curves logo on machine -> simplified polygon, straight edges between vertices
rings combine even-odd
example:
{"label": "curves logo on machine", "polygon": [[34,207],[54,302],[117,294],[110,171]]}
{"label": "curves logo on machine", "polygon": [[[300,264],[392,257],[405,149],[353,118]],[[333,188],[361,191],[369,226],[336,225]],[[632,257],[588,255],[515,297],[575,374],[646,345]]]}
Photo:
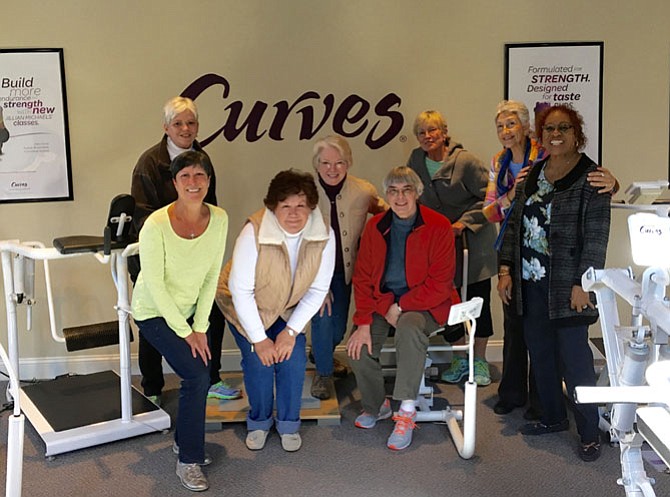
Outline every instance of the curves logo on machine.
{"label": "curves logo on machine", "polygon": [[649,235],[662,236],[665,234],[663,228],[655,225],[644,225],[639,228],[639,230],[640,234],[645,235]]}
{"label": "curves logo on machine", "polygon": [[[374,106],[366,99],[356,94],[349,95],[336,105],[335,95],[330,93],[322,97],[317,91],[306,91],[292,102],[281,100],[271,105],[266,102],[258,100],[252,105],[250,110],[243,117],[244,103],[238,100],[230,102],[224,109],[227,113],[224,124],[209,136],[200,141],[202,145],[206,145],[221,135],[228,141],[233,141],[243,133],[247,142],[254,142],[265,136],[275,141],[284,141],[284,127],[289,117],[299,114],[301,119],[299,134],[299,140],[311,140],[330,119],[333,131],[346,137],[365,135],[365,144],[372,149],[378,149],[387,144],[399,134],[404,124],[403,116],[398,109],[402,102],[400,97],[394,93],[389,93],[380,99]],[[230,83],[222,76],[210,73],[200,77],[187,86],[181,95],[195,100],[207,89],[218,86],[222,86],[222,99],[227,99],[230,93]],[[261,121],[264,117],[271,120],[269,126],[262,127]]]}

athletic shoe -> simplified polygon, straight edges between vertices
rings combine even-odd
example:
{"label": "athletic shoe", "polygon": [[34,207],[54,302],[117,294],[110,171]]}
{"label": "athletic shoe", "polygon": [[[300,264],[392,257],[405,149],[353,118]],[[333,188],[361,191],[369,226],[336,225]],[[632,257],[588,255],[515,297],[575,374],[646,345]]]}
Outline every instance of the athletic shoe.
{"label": "athletic shoe", "polygon": [[207,398],[213,398],[221,400],[230,400],[237,399],[242,397],[240,390],[232,387],[224,381],[220,381],[210,386],[208,393]]}
{"label": "athletic shoe", "polygon": [[490,385],[491,381],[489,366],[486,360],[481,358],[474,358],[474,379],[475,383],[479,386],[485,386]]}
{"label": "athletic shoe", "polygon": [[451,365],[449,369],[443,372],[441,376],[442,381],[449,383],[458,383],[469,374],[469,367],[468,360],[463,357],[458,355],[454,355],[452,359]]}
{"label": "athletic shoe", "polygon": [[280,434],[282,447],[285,451],[290,452],[294,452],[300,449],[302,442],[301,437],[299,433],[294,433],[290,434]]}
{"label": "athletic shoe", "polygon": [[253,450],[260,450],[264,448],[269,431],[263,430],[254,430],[249,432],[248,432],[245,443],[248,449]]}
{"label": "athletic shoe", "polygon": [[162,404],[162,400],[161,395],[154,395],[152,396],[147,396],[147,399],[153,403],[158,407],[161,407]]}
{"label": "athletic shoe", "polygon": [[[210,465],[213,461],[211,457],[207,454],[205,452],[204,461],[201,463],[196,463],[200,466],[206,466]],[[180,451],[179,447],[176,442],[173,442],[172,450],[174,454],[179,455]]]}
{"label": "athletic shoe", "polygon": [[520,434],[531,436],[539,436],[551,433],[566,431],[569,429],[569,423],[567,419],[561,421],[561,422],[549,425],[546,425],[540,422],[538,423],[531,423],[523,425],[519,430]]}
{"label": "athletic shoe", "polygon": [[399,451],[405,449],[411,444],[413,431],[416,426],[414,421],[416,417],[416,411],[409,413],[401,409],[393,419],[396,423],[394,429],[387,442],[388,448]]}
{"label": "athletic shoe", "polygon": [[391,417],[393,413],[391,408],[389,399],[385,399],[383,403],[377,416],[371,414],[364,411],[355,419],[355,426],[359,428],[368,429],[373,428],[376,424],[376,422]]}
{"label": "athletic shoe", "polygon": [[176,473],[180,479],[182,485],[186,488],[192,491],[206,491],[209,487],[207,480],[198,464],[188,464],[177,461],[176,469]]}

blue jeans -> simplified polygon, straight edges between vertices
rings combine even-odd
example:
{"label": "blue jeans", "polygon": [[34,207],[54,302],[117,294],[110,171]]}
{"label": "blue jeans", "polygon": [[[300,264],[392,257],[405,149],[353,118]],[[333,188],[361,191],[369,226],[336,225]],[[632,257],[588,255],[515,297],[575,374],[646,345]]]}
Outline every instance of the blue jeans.
{"label": "blue jeans", "polygon": [[[549,301],[547,285],[540,283],[527,283],[523,282],[524,306],[523,326],[524,334],[529,353],[534,379],[543,413],[542,422],[548,425],[559,423],[566,419],[567,415],[561,382],[564,378],[569,395],[573,395],[575,386],[595,386],[596,380],[593,364],[593,355],[588,342],[588,325],[583,325],[559,327],[548,318]],[[599,441],[599,417],[597,404],[575,404],[574,416],[582,444]]]}
{"label": "blue jeans", "polygon": [[172,369],[181,379],[178,413],[175,432],[175,441],[180,448],[179,459],[183,464],[202,463],[204,459],[206,400],[210,384],[209,373],[209,366],[203,362],[201,357],[193,358],[190,346],[169,327],[164,319],[159,317],[136,322],[141,335],[164,357]]}
{"label": "blue jeans", "polygon": [[[252,344],[229,322],[229,327],[242,355],[241,365],[244,376],[244,383],[248,398],[250,409],[247,415],[247,431],[261,430],[268,431],[273,425],[274,390],[276,382],[276,426],[279,434],[290,434],[298,432],[300,425],[300,412],[302,393],[307,359],[305,349],[306,338],[304,334],[297,335],[294,348],[289,359],[271,366],[264,366],[259,359],[257,354],[252,350]],[[265,332],[268,338],[275,341],[278,334],[284,330],[286,323],[280,318]]]}
{"label": "blue jeans", "polygon": [[345,284],[345,276],[343,272],[334,274],[330,286],[333,298],[330,317],[325,310],[324,315],[320,317],[318,311],[311,321],[311,331],[312,349],[317,373],[322,376],[329,376],[333,374],[333,354],[336,347],[342,340],[346,331],[351,295],[351,284]]}

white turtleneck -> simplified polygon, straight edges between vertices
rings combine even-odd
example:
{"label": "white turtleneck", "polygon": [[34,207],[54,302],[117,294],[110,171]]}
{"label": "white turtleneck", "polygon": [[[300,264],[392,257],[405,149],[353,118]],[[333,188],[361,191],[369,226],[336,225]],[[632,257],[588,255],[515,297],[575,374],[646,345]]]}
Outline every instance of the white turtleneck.
{"label": "white turtleneck", "polygon": [[173,142],[169,136],[167,138],[167,150],[171,161],[176,157],[182,153],[193,149],[193,147],[187,149],[183,149],[179,147]]}

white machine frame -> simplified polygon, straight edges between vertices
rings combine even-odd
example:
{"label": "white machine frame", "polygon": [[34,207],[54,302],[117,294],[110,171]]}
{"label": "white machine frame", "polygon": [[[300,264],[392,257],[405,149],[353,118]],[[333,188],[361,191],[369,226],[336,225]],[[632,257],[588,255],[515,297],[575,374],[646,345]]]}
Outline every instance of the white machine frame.
{"label": "white machine frame", "polygon": [[[7,394],[9,400],[14,399],[14,418],[19,417],[22,410],[46,444],[45,456],[50,456],[170,428],[170,417],[165,411],[159,409],[132,415],[132,393],[130,359],[130,337],[129,318],[130,312],[127,257],[138,252],[138,244],[129,245],[123,249],[112,250],[110,255],[90,252],[70,254],[62,254],[54,248],[46,248],[39,242],[21,242],[17,240],[0,241],[0,246],[7,313],[8,351],[6,365],[11,378]],[[35,262],[43,260],[52,337],[59,342],[66,341],[56,330],[48,261],[80,256],[93,255],[103,264],[109,263],[118,296],[116,307],[119,324],[119,346],[121,406],[121,418],[56,432],[35,405],[19,386],[20,368],[18,337],[17,307],[25,304],[27,308],[27,329],[32,326],[31,309],[35,301],[33,295]],[[20,473],[22,454],[13,454],[8,459],[8,481],[19,475],[18,492],[14,483],[13,492],[6,495],[20,495]],[[14,449],[20,435],[10,432],[10,447]]]}
{"label": "white machine frame", "polygon": [[[463,410],[454,410],[448,405],[443,410],[437,411],[430,410],[434,402],[434,387],[426,385],[424,375],[419,390],[419,395],[415,402],[417,409],[416,422],[440,422],[446,424],[460,457],[464,459],[470,459],[474,454],[476,438],[476,413],[477,385],[474,379],[474,348],[476,325],[476,320],[480,315],[484,299],[478,296],[468,301],[451,306],[448,322],[449,326],[464,323],[467,331],[467,343],[463,345],[429,345],[427,354],[433,352],[468,351],[469,371],[468,378],[465,383],[464,404]],[[386,346],[382,348],[382,353],[395,353],[395,346]],[[432,360],[428,354],[426,359],[426,369],[431,366]],[[431,337],[444,329],[440,328],[433,333]],[[462,431],[459,422],[463,424]]]}
{"label": "white machine frame", "polygon": [[[638,283],[629,269],[588,270],[582,277],[583,288],[596,294],[607,364],[609,387],[576,387],[575,400],[581,403],[609,404],[608,419],[602,419],[600,424],[609,430],[611,440],[619,442],[622,476],[617,483],[624,487],[627,497],[652,497],[656,495],[653,489],[654,479],[646,475],[642,455],[642,447],[645,440],[666,464],[670,466],[670,352],[668,338],[670,331],[670,302],[665,296],[666,288],[670,283],[670,267],[648,267]],[[630,326],[620,326],[616,295],[632,306]],[[668,217],[668,206],[614,206],[626,209],[655,212],[659,217]],[[640,191],[634,191],[633,195],[640,195]]]}
{"label": "white machine frame", "polygon": [[[426,372],[431,368],[433,361],[430,354],[434,352],[468,351],[469,369],[468,379],[465,384],[464,410],[453,410],[448,405],[444,410],[438,411],[430,410],[434,402],[434,388],[425,384],[425,374],[421,381],[418,397],[415,402],[417,409],[416,422],[441,422],[446,424],[449,430],[460,457],[464,459],[469,459],[474,455],[476,436],[476,400],[477,386],[474,380],[474,346],[476,326],[476,320],[480,315],[484,300],[480,297],[476,297],[467,302],[467,284],[469,273],[469,251],[465,234],[462,237],[463,248],[462,253],[461,292],[460,296],[462,303],[451,306],[448,321],[450,327],[464,322],[467,333],[467,341],[466,345],[436,344],[428,346],[425,366]],[[396,353],[394,345],[387,345],[382,348],[381,353]],[[437,335],[445,329],[440,328],[431,334],[429,339]],[[462,431],[458,422],[464,423]]]}

